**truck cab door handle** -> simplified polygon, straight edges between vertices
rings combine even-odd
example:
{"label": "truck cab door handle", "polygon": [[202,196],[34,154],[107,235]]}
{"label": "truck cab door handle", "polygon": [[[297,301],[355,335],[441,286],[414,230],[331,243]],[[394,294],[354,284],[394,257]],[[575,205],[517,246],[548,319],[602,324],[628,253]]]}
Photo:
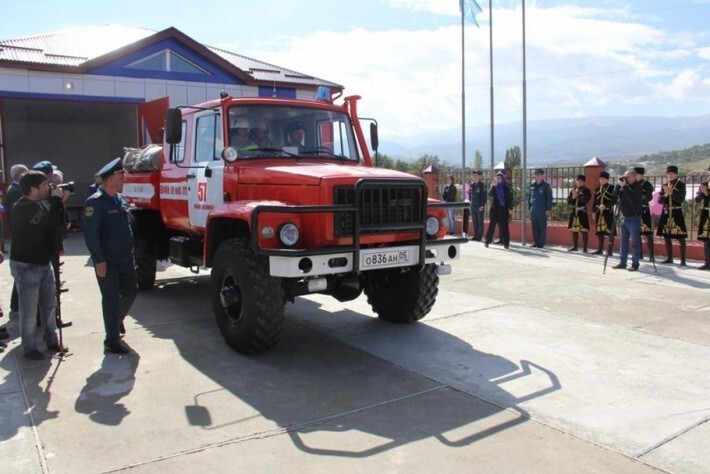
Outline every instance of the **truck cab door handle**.
{"label": "truck cab door handle", "polygon": [[190,178],[194,178],[197,176],[194,174],[187,174],[187,178],[189,179]]}

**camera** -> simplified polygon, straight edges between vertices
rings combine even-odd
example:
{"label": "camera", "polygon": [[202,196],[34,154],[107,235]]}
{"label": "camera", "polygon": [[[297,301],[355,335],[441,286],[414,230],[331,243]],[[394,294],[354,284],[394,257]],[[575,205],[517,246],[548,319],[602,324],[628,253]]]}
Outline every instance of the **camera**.
{"label": "camera", "polygon": [[58,188],[71,194],[74,194],[75,190],[75,183],[72,181],[67,183],[63,183],[57,186]]}

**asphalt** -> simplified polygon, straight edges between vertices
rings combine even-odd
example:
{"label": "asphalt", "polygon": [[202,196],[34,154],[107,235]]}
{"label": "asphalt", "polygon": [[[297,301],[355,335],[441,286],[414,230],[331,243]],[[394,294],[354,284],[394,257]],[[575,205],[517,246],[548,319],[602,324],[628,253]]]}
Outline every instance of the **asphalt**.
{"label": "asphalt", "polygon": [[[71,355],[40,362],[23,359],[14,319],[7,324],[13,337],[0,359],[0,456],[3,472],[25,473],[164,472],[283,472],[298,469],[313,472],[650,472],[705,473],[710,471],[710,370],[710,272],[697,270],[700,263],[691,261],[688,268],[643,263],[639,272],[612,269],[614,257],[603,274],[603,257],[568,253],[562,248],[535,250],[513,243],[508,251],[496,245],[466,244],[450,275],[441,278],[436,306],[421,323],[401,327],[374,318],[364,296],[345,304],[321,295],[300,298],[286,307],[286,324],[278,346],[256,357],[238,354],[223,343],[210,308],[208,271],[195,275],[179,267],[160,265],[157,288],[140,294],[127,320],[126,343],[134,350],[129,356],[103,355],[99,293],[80,234],[71,234],[62,270],[69,292],[63,295],[63,315],[74,324],[62,333]],[[0,264],[0,295],[7,316],[11,283],[8,263]]]}

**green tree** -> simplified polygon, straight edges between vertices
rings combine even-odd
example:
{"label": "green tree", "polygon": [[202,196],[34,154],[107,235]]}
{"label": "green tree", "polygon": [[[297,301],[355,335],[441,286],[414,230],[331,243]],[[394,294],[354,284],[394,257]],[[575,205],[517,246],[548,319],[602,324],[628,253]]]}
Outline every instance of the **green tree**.
{"label": "green tree", "polygon": [[391,158],[384,154],[377,153],[375,156],[375,163],[376,167],[381,168],[394,169],[394,162]]}
{"label": "green tree", "polygon": [[473,170],[481,170],[482,168],[482,155],[480,151],[476,149],[474,157]]}
{"label": "green tree", "polygon": [[397,159],[394,165],[394,169],[398,171],[407,172],[409,172],[410,163],[405,160],[401,159]]}
{"label": "green tree", "polygon": [[521,149],[517,145],[513,147],[506,150],[505,157],[505,161],[509,163],[513,169],[521,166]]}
{"label": "green tree", "polygon": [[439,157],[435,155],[424,154],[411,163],[409,166],[408,172],[417,176],[421,176],[422,172],[430,166],[433,166],[439,169],[442,173],[449,170],[449,166],[443,163],[441,163]]}

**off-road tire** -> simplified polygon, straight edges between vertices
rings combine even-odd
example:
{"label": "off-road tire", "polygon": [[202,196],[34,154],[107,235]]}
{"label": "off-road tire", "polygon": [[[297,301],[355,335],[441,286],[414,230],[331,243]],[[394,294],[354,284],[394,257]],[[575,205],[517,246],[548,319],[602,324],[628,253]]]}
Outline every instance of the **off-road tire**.
{"label": "off-road tire", "polygon": [[144,291],[152,289],[154,286],[156,278],[156,268],[157,264],[155,256],[149,255],[150,256],[138,257],[135,258],[138,285],[138,289]]}
{"label": "off-road tire", "polygon": [[211,286],[210,290],[213,309],[218,326],[227,344],[238,351],[247,354],[253,354],[266,351],[277,342],[283,325],[285,298],[279,280],[269,276],[265,262],[259,259],[250,246],[248,239],[231,239],[222,243],[217,250],[211,274]]}
{"label": "off-road tire", "polygon": [[421,272],[411,268],[403,273],[401,269],[392,269],[370,272],[365,279],[364,290],[370,305],[379,318],[394,323],[412,323],[421,319],[429,313],[435,303],[438,292],[438,276],[436,264],[425,265]]}

